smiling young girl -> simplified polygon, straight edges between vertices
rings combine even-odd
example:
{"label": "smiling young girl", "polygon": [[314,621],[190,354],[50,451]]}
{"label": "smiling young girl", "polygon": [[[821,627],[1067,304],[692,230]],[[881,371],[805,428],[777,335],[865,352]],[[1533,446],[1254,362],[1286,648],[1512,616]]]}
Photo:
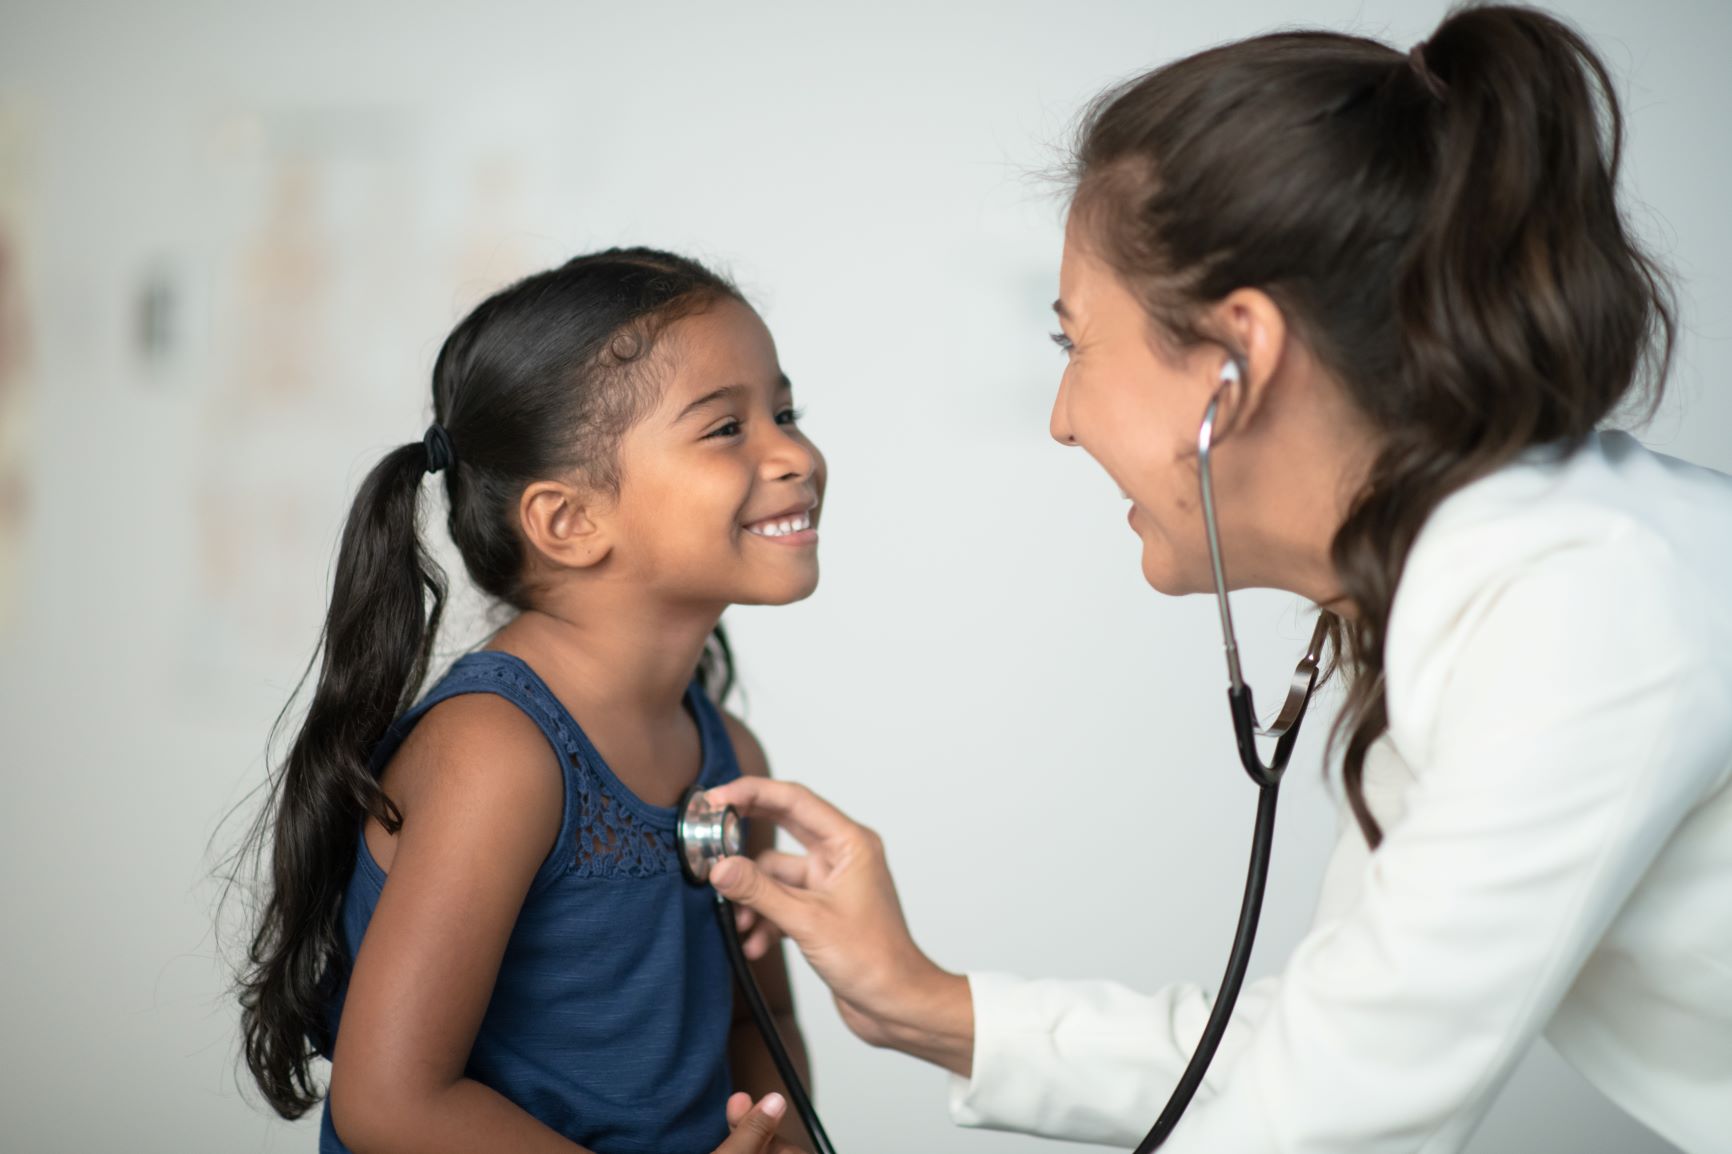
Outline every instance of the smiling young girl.
{"label": "smiling young girl", "polygon": [[[746,1012],[734,1013],[728,964],[706,893],[683,882],[673,850],[674,806],[685,787],[768,772],[757,740],[718,705],[732,677],[719,617],[729,603],[787,604],[813,593],[824,459],[800,430],[770,332],[729,283],[692,261],[658,251],[626,248],[585,256],[506,288],[479,305],[446,340],[433,369],[433,423],[425,437],[389,452],[362,483],[342,537],[316,689],[278,780],[269,815],[271,880],[241,985],[247,1065],[275,1110],[295,1118],[318,1101],[314,1058],[332,1059],[320,1150],[698,1152],[720,1147],[744,1106],[733,1086],[761,1095],[780,1085]],[[421,696],[445,597],[445,581],[418,534],[420,490],[437,473],[449,502],[448,530],[475,585],[515,611],[508,623]],[[804,1064],[781,957],[755,963],[798,1062]],[[757,1109],[778,1117],[782,1099],[770,1093]]]}

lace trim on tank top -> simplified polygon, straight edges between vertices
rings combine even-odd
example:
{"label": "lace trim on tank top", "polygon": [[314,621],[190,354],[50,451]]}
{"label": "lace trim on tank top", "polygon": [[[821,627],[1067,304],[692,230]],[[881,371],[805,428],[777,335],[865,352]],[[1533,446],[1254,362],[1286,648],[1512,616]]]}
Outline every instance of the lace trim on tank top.
{"label": "lace trim on tank top", "polygon": [[[581,878],[646,878],[679,871],[672,824],[663,829],[643,818],[619,798],[597,772],[589,758],[600,758],[586,738],[574,731],[570,715],[539,679],[529,674],[514,660],[491,660],[467,670],[475,677],[510,684],[520,691],[510,699],[527,705],[560,736],[560,754],[568,763],[567,788],[574,791],[574,829],[576,845],[572,873]],[[693,718],[699,726],[704,759],[700,773],[708,770],[713,754],[703,718]]]}

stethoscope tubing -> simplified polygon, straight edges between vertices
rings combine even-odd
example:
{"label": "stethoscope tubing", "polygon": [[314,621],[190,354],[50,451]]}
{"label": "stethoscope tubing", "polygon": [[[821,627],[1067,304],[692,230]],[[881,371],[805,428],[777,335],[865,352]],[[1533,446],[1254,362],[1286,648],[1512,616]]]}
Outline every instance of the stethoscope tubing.
{"label": "stethoscope tubing", "polygon": [[719,893],[712,890],[715,896],[714,909],[738,989],[746,998],[757,1028],[765,1042],[794,1107],[815,1145],[815,1154],[836,1154],[802,1080],[790,1057],[759,987],[752,975],[738,933],[733,905]]}
{"label": "stethoscope tubing", "polygon": [[1238,923],[1222,982],[1201,1038],[1165,1107],[1143,1142],[1136,1147],[1135,1154],[1150,1154],[1165,1143],[1187,1108],[1203,1080],[1229,1024],[1245,976],[1256,935],[1270,864],[1279,787],[1278,781],[1260,787],[1251,854]]}

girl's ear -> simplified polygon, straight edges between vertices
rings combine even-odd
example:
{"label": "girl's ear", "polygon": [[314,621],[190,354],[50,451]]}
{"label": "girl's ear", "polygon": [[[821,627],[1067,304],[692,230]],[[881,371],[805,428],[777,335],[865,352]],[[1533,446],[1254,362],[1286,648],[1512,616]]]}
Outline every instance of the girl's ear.
{"label": "girl's ear", "polygon": [[538,481],[527,487],[520,498],[520,524],[530,547],[553,565],[563,568],[589,568],[601,562],[611,551],[611,543],[603,521],[593,515],[599,494],[561,481]]}

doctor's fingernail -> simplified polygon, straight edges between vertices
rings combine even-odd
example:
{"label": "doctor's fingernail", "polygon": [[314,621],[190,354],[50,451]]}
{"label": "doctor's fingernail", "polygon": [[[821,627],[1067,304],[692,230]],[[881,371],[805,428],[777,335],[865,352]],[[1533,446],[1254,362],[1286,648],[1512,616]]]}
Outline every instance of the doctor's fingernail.
{"label": "doctor's fingernail", "polygon": [[712,866],[710,872],[710,881],[718,888],[723,888],[733,880],[735,868],[732,858],[724,858]]}
{"label": "doctor's fingernail", "polygon": [[773,1092],[764,1098],[763,1105],[765,1114],[773,1118],[780,1118],[785,1111],[786,1105],[784,1098],[778,1093]]}

